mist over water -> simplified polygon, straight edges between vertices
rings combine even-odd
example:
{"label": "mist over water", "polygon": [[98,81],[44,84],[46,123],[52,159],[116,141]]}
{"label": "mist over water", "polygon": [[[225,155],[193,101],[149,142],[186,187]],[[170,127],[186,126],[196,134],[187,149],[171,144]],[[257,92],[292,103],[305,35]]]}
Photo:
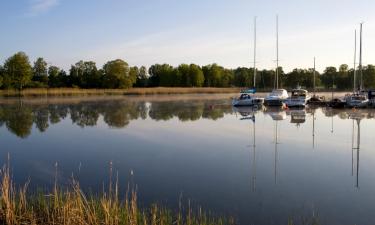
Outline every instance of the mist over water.
{"label": "mist over water", "polygon": [[114,171],[119,174],[120,190],[125,193],[128,183],[137,185],[141,206],[156,202],[177,208],[180,196],[215,213],[234,216],[241,224],[287,224],[289,217],[299,221],[315,217],[323,224],[374,224],[373,212],[375,208],[375,155],[373,151],[373,131],[375,127],[375,110],[334,110],[326,108],[295,110],[232,108],[229,95],[178,95],[172,96],[76,98],[44,99],[0,99],[0,162],[5,163],[9,152],[11,159],[11,167],[15,181],[20,185],[30,179],[32,188],[40,187],[48,189],[55,180],[55,163],[58,162],[58,182],[68,186],[72,176],[76,177],[85,191],[100,192],[109,180],[109,165],[112,161]]}

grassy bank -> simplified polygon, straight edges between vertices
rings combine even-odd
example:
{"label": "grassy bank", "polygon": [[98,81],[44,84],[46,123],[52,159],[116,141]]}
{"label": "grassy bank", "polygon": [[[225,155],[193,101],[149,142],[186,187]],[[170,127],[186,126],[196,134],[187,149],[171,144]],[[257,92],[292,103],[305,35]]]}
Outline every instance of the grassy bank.
{"label": "grassy bank", "polygon": [[0,96],[7,97],[15,97],[19,96],[28,97],[56,96],[83,96],[106,95],[142,95],[165,94],[196,94],[231,93],[238,93],[241,88],[186,88],[158,87],[153,88],[141,88],[119,89],[90,89],[68,88],[47,88],[29,89],[25,89],[21,92],[14,90],[0,90]]}
{"label": "grassy bank", "polygon": [[63,189],[58,186],[56,180],[54,187],[50,192],[30,194],[27,189],[29,182],[22,186],[17,188],[12,179],[12,176],[8,164],[0,170],[1,181],[0,188],[0,224],[7,224],[11,225],[22,224],[44,224],[67,225],[121,225],[185,225],[209,225],[234,224],[234,221],[211,216],[200,209],[194,211],[190,206],[184,207],[180,204],[180,210],[173,211],[161,206],[155,204],[148,208],[144,209],[138,206],[136,188],[129,188],[123,200],[119,200],[119,189],[117,183],[110,181],[108,189],[98,196],[87,196],[81,189],[78,181],[72,178],[71,182],[71,186]]}

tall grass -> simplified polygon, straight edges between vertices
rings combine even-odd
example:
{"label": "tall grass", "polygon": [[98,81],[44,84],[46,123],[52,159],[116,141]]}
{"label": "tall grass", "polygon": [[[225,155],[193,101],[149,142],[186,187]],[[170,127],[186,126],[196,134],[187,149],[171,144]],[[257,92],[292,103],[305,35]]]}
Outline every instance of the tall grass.
{"label": "tall grass", "polygon": [[148,208],[143,209],[138,206],[136,187],[128,187],[126,194],[122,201],[119,197],[118,178],[112,183],[112,171],[108,190],[104,191],[98,196],[87,196],[81,189],[78,181],[72,178],[70,187],[62,189],[58,185],[56,176],[53,190],[47,193],[41,193],[29,194],[27,189],[29,182],[19,188],[13,183],[8,159],[8,163],[0,170],[1,181],[0,192],[0,224],[7,224],[11,225],[24,224],[85,225],[173,225],[210,225],[235,224],[232,219],[227,220],[222,218],[215,217],[203,212],[200,208],[194,211],[190,205],[184,210],[181,203],[179,209],[175,212],[159,205],[155,204]]}
{"label": "tall grass", "polygon": [[8,90],[0,90],[0,96],[7,97],[16,97],[20,96],[27,97],[52,96],[78,96],[101,95],[141,95],[164,94],[198,94],[221,93],[235,93],[239,92],[240,88],[198,88],[158,87],[153,88],[141,88],[119,89],[90,89],[68,88],[35,88],[25,89],[20,92],[17,90],[10,89]]}

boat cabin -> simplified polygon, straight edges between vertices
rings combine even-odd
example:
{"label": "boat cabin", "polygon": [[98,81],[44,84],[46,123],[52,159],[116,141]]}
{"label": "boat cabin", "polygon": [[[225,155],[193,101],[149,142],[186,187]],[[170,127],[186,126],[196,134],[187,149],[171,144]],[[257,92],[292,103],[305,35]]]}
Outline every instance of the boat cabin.
{"label": "boat cabin", "polygon": [[241,94],[239,98],[240,100],[251,99],[251,96],[248,94]]}
{"label": "boat cabin", "polygon": [[303,89],[295,89],[291,91],[291,96],[294,97],[306,97],[308,95],[308,91]]}

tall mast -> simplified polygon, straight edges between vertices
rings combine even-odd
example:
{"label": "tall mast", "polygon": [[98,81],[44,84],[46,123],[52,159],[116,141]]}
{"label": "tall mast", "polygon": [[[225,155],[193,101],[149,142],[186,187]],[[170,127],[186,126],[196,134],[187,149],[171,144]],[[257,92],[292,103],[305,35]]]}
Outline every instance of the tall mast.
{"label": "tall mast", "polygon": [[361,81],[360,82],[360,90],[364,89],[363,88],[363,82],[362,67],[362,24],[364,23],[360,23],[360,42],[359,57],[359,68]]}
{"label": "tall mast", "polygon": [[354,68],[353,74],[354,72],[353,79],[353,93],[355,93],[356,89],[356,29],[355,32],[355,38],[354,53],[354,63],[353,70]]}
{"label": "tall mast", "polygon": [[254,72],[253,77],[254,81],[253,79],[253,87],[256,87],[256,71],[257,73],[256,68],[256,17],[254,17],[254,45],[253,60],[253,72]]}
{"label": "tall mast", "polygon": [[315,84],[316,86],[315,79],[315,70],[316,72],[315,67],[315,58],[314,56],[314,61],[313,76],[313,85],[314,91],[313,89],[314,93],[314,97],[316,94],[316,88]]}
{"label": "tall mast", "polygon": [[279,81],[278,82],[278,77],[279,73],[278,75],[279,70],[278,72],[279,64],[279,51],[278,44],[279,46],[278,39],[278,15],[276,15],[276,89],[278,89]]}

